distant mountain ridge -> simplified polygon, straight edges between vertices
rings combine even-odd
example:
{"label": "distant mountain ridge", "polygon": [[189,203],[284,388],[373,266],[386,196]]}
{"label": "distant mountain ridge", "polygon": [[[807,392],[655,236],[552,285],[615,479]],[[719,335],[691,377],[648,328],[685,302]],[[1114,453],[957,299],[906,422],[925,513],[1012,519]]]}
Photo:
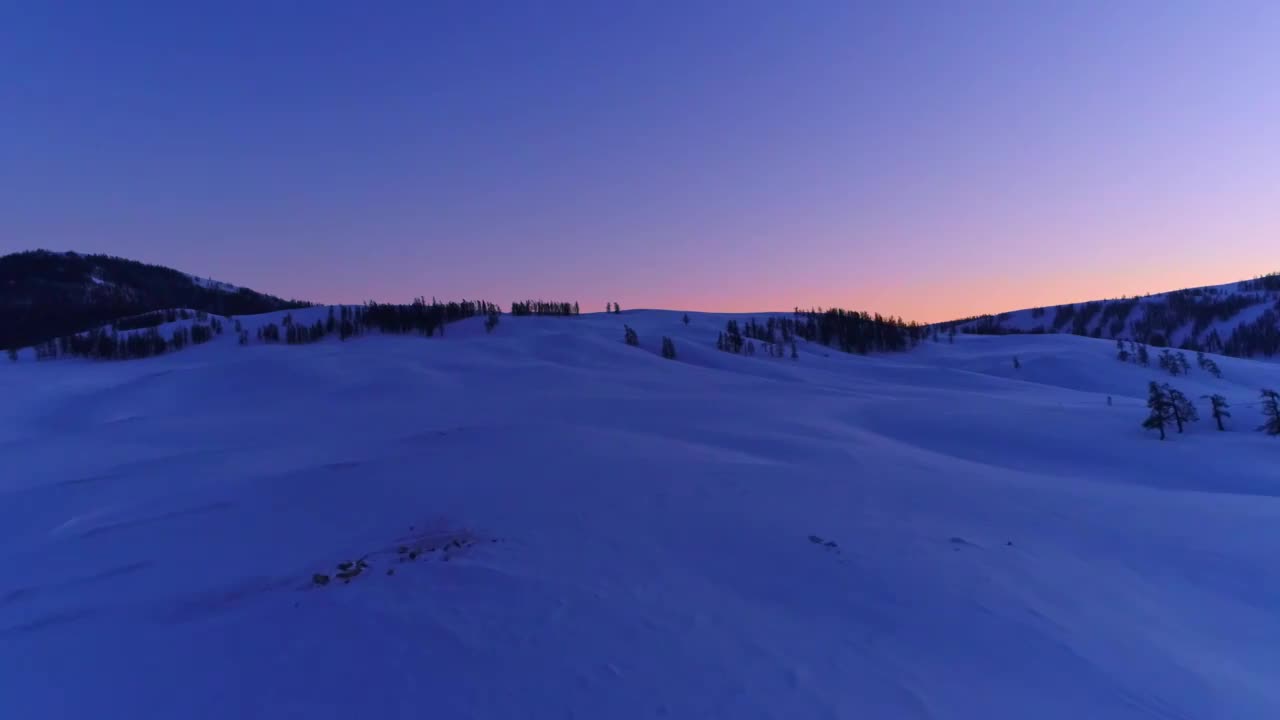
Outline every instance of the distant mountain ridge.
{"label": "distant mountain ridge", "polygon": [[1252,279],[1221,285],[1185,289],[1145,296],[1056,305],[974,317],[942,323],[941,327],[971,334],[1062,333],[1099,338],[1132,340],[1157,347],[1167,346],[1241,357],[1273,357],[1280,354],[1280,273],[1272,273]]}
{"label": "distant mountain ridge", "polygon": [[223,315],[252,314],[310,306],[307,302],[289,300],[184,273],[173,269],[112,256],[36,250],[0,256],[0,348],[24,347],[110,323],[116,319],[170,308],[183,308]]}

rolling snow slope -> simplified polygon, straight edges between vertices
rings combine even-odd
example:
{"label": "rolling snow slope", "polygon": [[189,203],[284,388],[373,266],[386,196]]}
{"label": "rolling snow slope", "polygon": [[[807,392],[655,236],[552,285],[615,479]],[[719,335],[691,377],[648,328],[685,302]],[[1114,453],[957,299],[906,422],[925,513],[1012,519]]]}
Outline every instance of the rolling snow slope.
{"label": "rolling snow slope", "polygon": [[[963,336],[898,356],[859,357],[800,343],[800,360],[734,356],[713,349],[723,316],[641,311],[573,318],[507,318],[488,336],[479,318],[450,326],[445,338],[373,336],[347,343],[236,346],[234,333],[180,353],[132,362],[23,361],[0,366],[0,717],[41,717],[928,718],[1266,718],[1280,711],[1273,671],[1280,666],[1280,501],[1280,440],[1257,433],[1257,388],[1280,386],[1276,365],[1219,357],[1225,378],[1168,376],[1114,360],[1112,342],[1069,336]],[[1230,432],[1216,433],[1207,419],[1163,444],[1140,428],[1148,379],[1168,380],[1191,397],[1219,391],[1234,404]],[[311,578],[364,555],[371,568],[348,584],[313,585]],[[662,334],[676,340],[677,361],[657,356]],[[642,348],[622,344],[623,322],[639,331]],[[423,554],[406,563],[401,545]]]}
{"label": "rolling snow slope", "polygon": [[1098,338],[1123,338],[1151,344],[1217,352],[1240,357],[1275,357],[1280,351],[1280,342],[1276,338],[1280,325],[1280,273],[1222,285],[1192,288],[1132,298],[1111,299],[1027,309],[940,324],[959,328],[962,332],[988,334],[1025,333],[1067,333]]}

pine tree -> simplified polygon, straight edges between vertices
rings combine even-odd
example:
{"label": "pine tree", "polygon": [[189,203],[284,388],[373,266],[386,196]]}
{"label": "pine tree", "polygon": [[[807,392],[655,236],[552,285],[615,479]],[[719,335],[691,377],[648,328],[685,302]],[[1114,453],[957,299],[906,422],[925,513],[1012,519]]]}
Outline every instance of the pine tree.
{"label": "pine tree", "polygon": [[624,340],[627,345],[632,346],[638,346],[639,344],[638,336],[634,330],[628,326],[624,324]]}
{"label": "pine tree", "polygon": [[1226,410],[1229,406],[1224,396],[1218,394],[1214,394],[1210,396],[1202,396],[1210,400],[1212,409],[1212,415],[1217,424],[1219,431],[1224,431],[1225,429],[1223,422],[1223,418],[1227,418],[1232,415]]}
{"label": "pine tree", "polygon": [[748,340],[746,344],[746,354],[754,357],[755,351],[755,346],[753,341]]}
{"label": "pine tree", "polygon": [[333,306],[329,306],[325,328],[327,333],[331,333],[334,332],[336,325],[336,320]]}
{"label": "pine tree", "polygon": [[1130,358],[1130,353],[1126,348],[1123,340],[1117,339],[1117,358],[1122,362],[1127,362]]}
{"label": "pine tree", "polygon": [[955,339],[956,333],[956,329],[953,324],[948,331],[948,343],[953,344]]}
{"label": "pine tree", "polygon": [[1179,351],[1176,355],[1174,361],[1179,371],[1185,375],[1189,373],[1190,365],[1184,352]]}
{"label": "pine tree", "polygon": [[726,337],[724,332],[720,332],[717,341],[717,349],[721,351],[726,351]]}
{"label": "pine tree", "polygon": [[1143,423],[1143,427],[1147,429],[1159,429],[1161,441],[1166,440],[1166,433],[1165,428],[1172,418],[1172,405],[1164,390],[1154,381],[1150,381],[1149,386],[1149,394],[1147,406],[1151,411]]}
{"label": "pine tree", "polygon": [[1213,375],[1216,378],[1221,378],[1222,374],[1220,369],[1214,360],[1206,356],[1204,352],[1197,352],[1197,362],[1199,367]]}
{"label": "pine tree", "polygon": [[1262,411],[1266,421],[1259,429],[1273,436],[1280,435],[1280,393],[1269,389],[1263,389],[1261,393],[1262,401]]}
{"label": "pine tree", "polygon": [[1013,361],[1013,365],[1014,369],[1020,369],[1021,366],[1018,358],[1015,354],[1012,359]]}
{"label": "pine tree", "polygon": [[499,323],[499,315],[497,311],[493,310],[488,315],[485,321],[484,326],[487,333],[491,333],[496,328]]}
{"label": "pine tree", "polygon": [[1172,407],[1172,413],[1178,432],[1182,434],[1184,424],[1198,420],[1198,413],[1193,403],[1181,392],[1171,387],[1166,383],[1163,387]]}
{"label": "pine tree", "polygon": [[662,357],[669,359],[676,359],[676,352],[674,344],[670,337],[663,336],[661,351]]}
{"label": "pine tree", "polygon": [[1144,344],[1139,344],[1137,347],[1137,363],[1144,366],[1149,366],[1149,354],[1147,346]]}
{"label": "pine tree", "polygon": [[1175,376],[1179,374],[1179,365],[1170,350],[1164,349],[1158,357],[1159,366],[1164,370]]}
{"label": "pine tree", "polygon": [[688,326],[690,323],[690,319],[687,313],[686,312],[683,316],[682,320],[684,325]]}
{"label": "pine tree", "polygon": [[578,302],[575,301],[573,304],[573,313],[575,316],[580,314],[580,310]]}
{"label": "pine tree", "polygon": [[794,339],[791,343],[791,359],[795,360],[799,360],[797,345]]}

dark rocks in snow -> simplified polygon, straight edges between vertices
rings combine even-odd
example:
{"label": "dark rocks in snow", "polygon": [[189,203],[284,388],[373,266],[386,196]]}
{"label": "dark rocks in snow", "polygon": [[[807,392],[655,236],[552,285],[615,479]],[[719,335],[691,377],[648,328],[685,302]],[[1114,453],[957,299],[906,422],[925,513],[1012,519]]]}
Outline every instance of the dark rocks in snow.
{"label": "dark rocks in snow", "polygon": [[318,586],[322,586],[327,585],[330,581],[330,576],[323,574],[316,573],[318,574],[313,574],[313,584]]}

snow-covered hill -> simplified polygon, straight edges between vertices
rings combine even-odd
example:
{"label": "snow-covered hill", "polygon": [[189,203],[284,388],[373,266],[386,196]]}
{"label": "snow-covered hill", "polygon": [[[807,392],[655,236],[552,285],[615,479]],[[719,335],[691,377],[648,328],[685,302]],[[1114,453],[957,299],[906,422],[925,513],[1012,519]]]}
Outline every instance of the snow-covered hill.
{"label": "snow-covered hill", "polygon": [[[0,364],[0,717],[259,718],[643,718],[1274,718],[1280,706],[1273,676],[1279,660],[1280,440],[1258,433],[1257,389],[1280,386],[1277,365],[1220,357],[1221,380],[1197,371],[1178,379],[1114,359],[1113,342],[1061,335],[961,336],[894,355],[860,357],[801,342],[799,360],[720,353],[714,346],[723,316],[643,311],[569,318],[504,318],[490,335],[479,317],[450,326],[446,338],[372,335],[353,342],[238,346],[233,332],[180,353],[129,362],[62,361]],[[1221,392],[1234,405],[1228,433],[1205,421],[1163,443],[1140,428],[1147,381],[1167,380],[1192,397]],[[657,355],[663,335],[675,340],[676,361]],[[623,345],[623,322],[637,330],[640,348]],[[340,562],[362,570],[344,584]]]}
{"label": "snow-covered hill", "polygon": [[1155,345],[1223,353],[1240,357],[1272,357],[1280,353],[1280,273],[1235,283],[1188,289],[1140,297],[1115,299],[1028,309],[946,323],[942,327],[955,326],[960,332],[988,334],[1021,333],[1067,333],[1098,338],[1122,338]]}

